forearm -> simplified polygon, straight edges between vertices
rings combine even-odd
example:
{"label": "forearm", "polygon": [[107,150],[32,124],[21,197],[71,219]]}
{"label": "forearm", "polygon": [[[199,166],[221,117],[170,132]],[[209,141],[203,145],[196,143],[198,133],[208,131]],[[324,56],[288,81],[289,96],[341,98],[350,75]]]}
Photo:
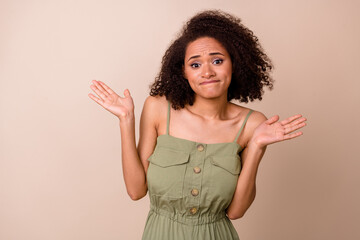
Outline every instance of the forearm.
{"label": "forearm", "polygon": [[135,131],[135,121],[134,117],[127,118],[129,119],[120,120],[121,143],[122,153],[122,162],[123,174],[126,187],[128,193],[132,200],[136,200],[141,198],[146,195],[147,191],[147,187],[146,180],[145,171],[140,159],[136,146]]}
{"label": "forearm", "polygon": [[261,150],[260,148],[255,145],[249,144],[248,147],[246,157],[246,161],[242,167],[241,173],[239,177],[236,189],[232,201],[227,210],[227,213],[230,219],[236,219],[242,217],[255,199],[256,189],[256,179],[258,167],[260,163],[262,156],[264,155],[265,149]]}

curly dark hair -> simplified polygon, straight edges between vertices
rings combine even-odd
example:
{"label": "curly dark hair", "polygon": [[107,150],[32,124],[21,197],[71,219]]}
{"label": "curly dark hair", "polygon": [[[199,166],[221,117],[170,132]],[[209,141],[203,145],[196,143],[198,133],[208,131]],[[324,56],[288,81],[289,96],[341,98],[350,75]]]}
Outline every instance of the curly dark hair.
{"label": "curly dark hair", "polygon": [[183,67],[186,49],[188,44],[202,37],[210,37],[215,39],[223,45],[230,55],[233,67],[233,72],[230,85],[228,89],[228,101],[235,99],[246,103],[257,99],[262,100],[263,90],[265,84],[271,91],[274,81],[269,74],[273,67],[270,60],[263,50],[259,43],[258,38],[254,36],[253,32],[244,26],[239,18],[219,10],[209,10],[198,13],[187,22],[178,36],[172,43],[163,56],[161,69],[154,82],[150,86],[150,96],[165,95],[166,99],[170,101],[174,109],[179,109],[184,108],[186,104],[193,105],[194,99],[194,92],[183,75]]}

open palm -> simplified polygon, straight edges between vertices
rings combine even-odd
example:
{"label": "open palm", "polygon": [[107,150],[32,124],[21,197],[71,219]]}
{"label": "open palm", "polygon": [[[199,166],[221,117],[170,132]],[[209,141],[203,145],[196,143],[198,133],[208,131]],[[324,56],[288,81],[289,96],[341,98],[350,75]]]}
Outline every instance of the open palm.
{"label": "open palm", "polygon": [[280,116],[276,115],[265,121],[256,128],[253,135],[253,141],[262,147],[277,142],[294,138],[302,135],[302,132],[298,132],[292,133],[295,131],[305,126],[307,124],[305,123],[306,119],[301,114],[297,114],[282,121],[278,122]]}
{"label": "open palm", "polygon": [[92,82],[91,89],[100,97],[97,97],[90,93],[88,96],[100,105],[115,115],[119,118],[127,116],[133,114],[134,109],[134,105],[133,100],[128,89],[125,89],[124,93],[124,97],[121,97],[117,94],[109,87],[104,83],[100,81],[93,80]]}

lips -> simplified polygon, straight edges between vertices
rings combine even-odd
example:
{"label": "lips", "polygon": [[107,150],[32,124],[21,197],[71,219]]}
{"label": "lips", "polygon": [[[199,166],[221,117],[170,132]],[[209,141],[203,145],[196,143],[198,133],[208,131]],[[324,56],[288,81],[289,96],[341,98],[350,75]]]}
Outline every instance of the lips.
{"label": "lips", "polygon": [[201,84],[202,85],[214,83],[219,82],[219,80],[208,80],[210,81],[205,81],[199,84]]}

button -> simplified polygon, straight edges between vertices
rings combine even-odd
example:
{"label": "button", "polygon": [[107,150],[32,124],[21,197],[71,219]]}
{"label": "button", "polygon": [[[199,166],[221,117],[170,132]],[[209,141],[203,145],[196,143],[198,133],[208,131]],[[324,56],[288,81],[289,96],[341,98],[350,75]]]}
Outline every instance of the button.
{"label": "button", "polygon": [[194,172],[196,173],[200,173],[201,172],[201,168],[197,166],[193,168]]}
{"label": "button", "polygon": [[194,207],[190,209],[190,213],[193,215],[197,213],[197,208]]}
{"label": "button", "polygon": [[199,190],[194,188],[194,189],[191,190],[191,194],[194,196],[197,196],[199,194]]}
{"label": "button", "polygon": [[200,143],[197,147],[198,151],[202,152],[204,150],[204,146],[201,144]]}

